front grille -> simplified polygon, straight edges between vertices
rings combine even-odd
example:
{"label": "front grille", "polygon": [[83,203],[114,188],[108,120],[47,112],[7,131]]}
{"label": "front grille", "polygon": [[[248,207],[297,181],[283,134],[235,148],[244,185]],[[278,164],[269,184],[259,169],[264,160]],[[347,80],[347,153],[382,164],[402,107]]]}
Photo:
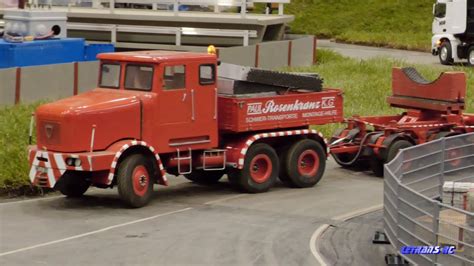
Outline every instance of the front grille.
{"label": "front grille", "polygon": [[38,133],[39,140],[42,144],[49,145],[56,145],[60,143],[60,124],[56,122],[42,121],[39,122]]}

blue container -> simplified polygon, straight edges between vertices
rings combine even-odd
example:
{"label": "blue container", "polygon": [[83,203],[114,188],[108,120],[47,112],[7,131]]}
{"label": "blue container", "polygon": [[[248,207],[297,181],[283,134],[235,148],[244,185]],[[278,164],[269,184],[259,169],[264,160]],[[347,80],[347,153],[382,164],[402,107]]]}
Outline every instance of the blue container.
{"label": "blue container", "polygon": [[95,60],[97,53],[106,52],[113,52],[114,48],[112,44],[98,45],[86,45],[85,40],[81,38],[66,38],[62,39],[41,40],[19,43],[10,43],[0,39],[0,68],[31,66],[64,63]]}

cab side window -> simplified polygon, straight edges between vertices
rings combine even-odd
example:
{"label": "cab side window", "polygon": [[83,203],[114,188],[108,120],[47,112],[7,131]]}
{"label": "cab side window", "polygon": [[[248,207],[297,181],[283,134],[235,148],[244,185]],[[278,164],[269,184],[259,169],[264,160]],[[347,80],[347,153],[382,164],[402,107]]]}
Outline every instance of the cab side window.
{"label": "cab side window", "polygon": [[183,89],[186,87],[185,80],[185,66],[183,65],[178,65],[174,66],[165,66],[164,72],[163,83],[163,89],[166,90],[170,90]]}
{"label": "cab side window", "polygon": [[211,85],[215,83],[215,66],[212,64],[207,64],[205,65],[200,65],[199,70],[199,81],[200,85]]}
{"label": "cab side window", "polygon": [[153,72],[153,67],[149,65],[138,65],[130,64],[126,66],[125,83],[125,89],[140,90],[148,91],[152,89]]}

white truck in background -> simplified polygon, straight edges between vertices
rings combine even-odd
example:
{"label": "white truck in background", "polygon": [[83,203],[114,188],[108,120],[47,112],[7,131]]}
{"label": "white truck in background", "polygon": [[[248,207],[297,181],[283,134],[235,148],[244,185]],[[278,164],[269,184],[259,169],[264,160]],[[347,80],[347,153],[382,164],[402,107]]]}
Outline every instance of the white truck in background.
{"label": "white truck in background", "polygon": [[432,39],[432,54],[439,57],[441,64],[448,65],[467,59],[469,65],[474,65],[474,0],[437,0],[433,7],[433,13],[434,17],[432,27],[433,36]]}

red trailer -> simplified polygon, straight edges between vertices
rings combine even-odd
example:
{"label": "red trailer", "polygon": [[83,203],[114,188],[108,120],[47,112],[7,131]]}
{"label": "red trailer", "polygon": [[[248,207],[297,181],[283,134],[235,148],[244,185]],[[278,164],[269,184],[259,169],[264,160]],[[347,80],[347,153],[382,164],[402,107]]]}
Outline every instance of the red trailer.
{"label": "red trailer", "polygon": [[386,100],[392,107],[407,108],[406,112],[398,115],[380,116],[355,116],[346,120],[347,127],[336,132],[331,140],[331,153],[338,164],[344,167],[360,167],[369,166],[377,176],[383,176],[383,165],[393,159],[400,149],[420,144],[436,139],[474,131],[474,114],[465,114],[466,78],[464,72],[447,72],[440,75],[438,79],[432,82],[426,81],[414,68],[394,68],[392,74],[392,87],[393,95]]}
{"label": "red trailer", "polygon": [[[106,188],[117,186],[121,200],[133,207],[141,207],[149,202],[154,183],[168,185],[165,172],[176,175],[182,174],[196,183],[215,183],[225,174],[229,175],[229,180],[243,191],[253,193],[266,191],[273,186],[278,177],[292,187],[312,187],[322,178],[328,153],[326,141],[320,133],[309,126],[343,121],[342,92],[334,88],[316,91],[294,87],[269,93],[269,85],[262,86],[266,92],[237,95],[218,95],[217,76],[217,56],[210,54],[158,51],[101,54],[98,88],[82,94],[40,106],[36,111],[37,145],[29,146],[30,178],[32,183],[39,186],[58,189],[64,194],[71,197],[81,196],[91,186]],[[246,86],[261,86],[246,81]]]}

